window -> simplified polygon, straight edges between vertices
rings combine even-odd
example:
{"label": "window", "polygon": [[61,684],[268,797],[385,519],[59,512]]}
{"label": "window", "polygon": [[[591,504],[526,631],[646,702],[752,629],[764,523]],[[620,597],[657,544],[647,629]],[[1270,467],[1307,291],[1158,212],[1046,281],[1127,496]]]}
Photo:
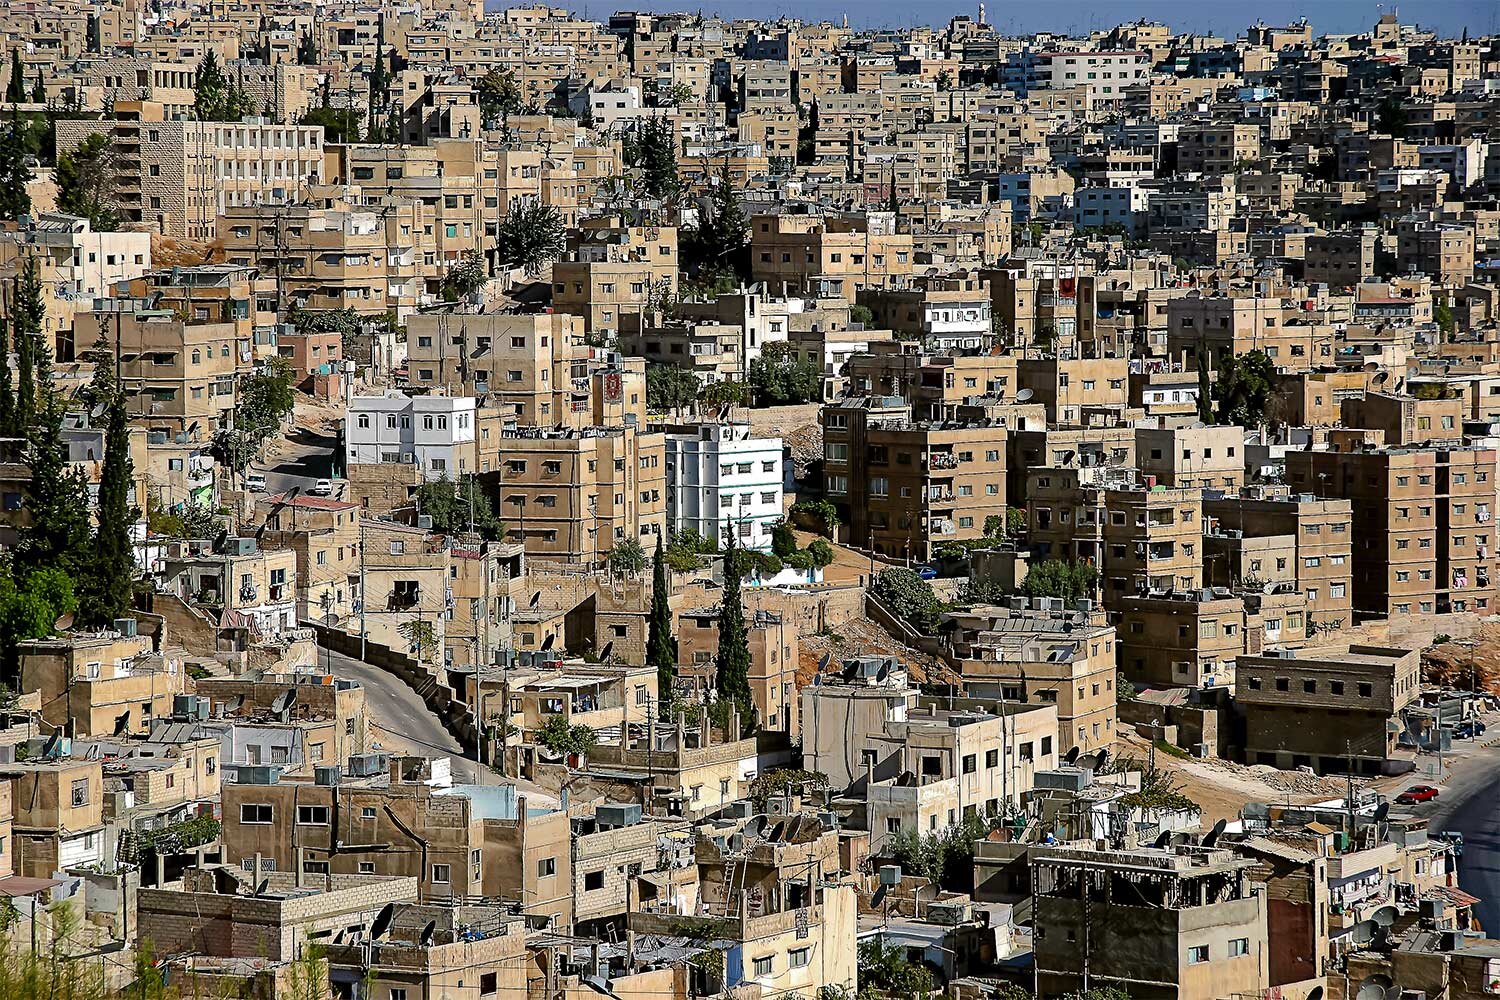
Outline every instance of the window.
{"label": "window", "polygon": [[554,877],[556,873],[556,858],[546,858],[538,860],[538,878]]}
{"label": "window", "polygon": [[498,973],[482,973],[480,979],[480,995],[487,995],[498,993]]}
{"label": "window", "polygon": [[998,763],[998,750],[993,748],[986,751],[985,764],[987,769],[996,767]]}
{"label": "window", "polygon": [[758,977],[763,976],[768,976],[772,974],[773,956],[764,956],[753,959],[753,975]]}
{"label": "window", "polygon": [[331,870],[329,861],[318,861],[308,860],[303,862],[303,870],[304,874],[318,875],[329,875]]}
{"label": "window", "polygon": [[805,948],[794,949],[789,952],[789,962],[790,968],[795,969],[804,968],[809,964],[810,958],[810,948]]}
{"label": "window", "polygon": [[604,888],[604,871],[598,871],[584,873],[583,886],[586,892]]}
{"label": "window", "polygon": [[1373,697],[1373,685],[1369,682],[1358,682],[1358,696],[1365,698]]}
{"label": "window", "polygon": [[1249,954],[1248,942],[1248,938],[1236,938],[1229,941],[1229,956],[1234,957],[1243,956]]}
{"label": "window", "polygon": [[432,876],[431,881],[435,883],[447,883],[451,882],[451,866],[448,864],[438,864],[436,863],[432,865]]}
{"label": "window", "polygon": [[87,804],[89,800],[89,787],[90,783],[88,778],[72,781],[71,788],[71,805],[74,807],[81,807]]}
{"label": "window", "polygon": [[269,824],[273,822],[274,810],[272,804],[257,804],[243,803],[241,807],[240,823],[245,824]]}
{"label": "window", "polygon": [[329,809],[325,806],[298,806],[297,823],[301,825],[327,825],[329,821]]}
{"label": "window", "polygon": [[962,773],[969,774],[975,773],[977,766],[977,759],[975,754],[969,754],[962,757]]}
{"label": "window", "polygon": [[1193,946],[1188,949],[1188,964],[1202,964],[1208,962],[1209,958],[1209,950],[1207,945]]}

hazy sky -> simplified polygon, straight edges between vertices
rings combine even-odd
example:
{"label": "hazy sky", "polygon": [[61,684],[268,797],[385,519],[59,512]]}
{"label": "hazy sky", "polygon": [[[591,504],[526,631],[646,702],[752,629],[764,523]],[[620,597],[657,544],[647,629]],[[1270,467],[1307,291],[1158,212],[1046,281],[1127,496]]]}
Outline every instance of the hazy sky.
{"label": "hazy sky", "polygon": [[[1258,18],[1269,24],[1285,24],[1305,15],[1316,33],[1351,33],[1364,30],[1393,5],[1352,0],[1063,0],[986,0],[986,20],[1007,34],[1049,30],[1080,34],[1144,17],[1166,23],[1175,30],[1235,36]],[[837,20],[846,14],[853,27],[943,25],[955,13],[977,14],[977,3],[964,8],[935,0],[746,0],[665,0],[615,3],[576,3],[570,8],[579,15],[603,21],[615,9],[700,11],[730,17],[761,17],[792,16],[805,20]],[[1472,36],[1500,31],[1500,0],[1421,0],[1394,7],[1404,20],[1456,37],[1466,26]]]}

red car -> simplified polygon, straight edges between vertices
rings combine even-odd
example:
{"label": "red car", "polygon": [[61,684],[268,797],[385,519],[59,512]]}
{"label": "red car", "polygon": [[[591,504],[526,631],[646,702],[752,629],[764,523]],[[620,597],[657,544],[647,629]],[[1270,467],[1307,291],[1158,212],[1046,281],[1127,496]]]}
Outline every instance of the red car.
{"label": "red car", "polygon": [[1413,804],[1434,800],[1440,795],[1438,789],[1425,785],[1414,785],[1407,789],[1396,798],[1396,802],[1402,804]]}

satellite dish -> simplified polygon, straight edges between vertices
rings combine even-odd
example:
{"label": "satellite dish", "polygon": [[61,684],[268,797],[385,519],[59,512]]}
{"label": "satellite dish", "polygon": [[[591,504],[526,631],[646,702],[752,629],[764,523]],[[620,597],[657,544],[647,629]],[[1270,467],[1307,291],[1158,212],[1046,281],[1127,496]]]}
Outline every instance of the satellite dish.
{"label": "satellite dish", "polygon": [[382,937],[388,932],[394,916],[394,903],[386,903],[377,915],[370,928],[369,935],[371,940],[376,940]]}
{"label": "satellite dish", "polygon": [[541,646],[541,650],[549,650],[552,648],[555,638],[555,634],[548,634]]}
{"label": "satellite dish", "polygon": [[1208,848],[1215,846],[1219,838],[1225,831],[1227,824],[1226,819],[1220,818],[1214,825],[1211,830],[1204,838],[1202,842],[1202,846]]}
{"label": "satellite dish", "polygon": [[[1363,980],[1357,992],[1357,1000],[1383,1000],[1385,990],[1388,986],[1377,984],[1376,980],[1385,979],[1385,983],[1389,984],[1389,980],[1382,976],[1374,975]],[[1350,932],[1350,940],[1357,946],[1369,945],[1374,939],[1378,930],[1377,925],[1371,920],[1364,920],[1355,924]]]}
{"label": "satellite dish", "polygon": [[1075,745],[1068,750],[1064,757],[1064,762],[1069,765],[1075,764],[1080,754],[1080,748]]}
{"label": "satellite dish", "polygon": [[235,694],[223,705],[224,714],[230,714],[238,712],[243,706],[245,700],[243,694]]}
{"label": "satellite dish", "polygon": [[1111,754],[1109,748],[1105,747],[1099,751],[1097,764],[1095,768],[1096,772],[1102,770],[1110,758]]}
{"label": "satellite dish", "polygon": [[107,408],[105,403],[99,403],[91,410],[90,414],[91,418],[97,418],[103,415]]}
{"label": "satellite dish", "polygon": [[1024,388],[1017,393],[1015,398],[1015,402],[1022,403],[1029,401],[1033,397],[1034,393],[1032,389],[1028,388]]}
{"label": "satellite dish", "polygon": [[886,664],[882,664],[877,673],[876,681],[879,682],[886,680],[889,675],[889,666]]}
{"label": "satellite dish", "polygon": [[876,889],[872,897],[872,905],[879,905],[883,900],[887,892],[888,886],[881,884]]}
{"label": "satellite dish", "polygon": [[1312,988],[1307,995],[1306,1000],[1323,1000],[1324,994],[1324,987],[1319,985]]}
{"label": "satellite dish", "polygon": [[756,814],[748,819],[741,829],[743,834],[750,837],[758,837],[763,831],[766,825],[767,817],[763,814]]}
{"label": "satellite dish", "polygon": [[1384,371],[1379,371],[1371,381],[1377,385],[1383,384],[1389,377],[1389,373]]}
{"label": "satellite dish", "polygon": [[1371,916],[1371,921],[1382,929],[1391,927],[1397,919],[1399,912],[1395,906],[1389,905],[1378,908]]}
{"label": "satellite dish", "polygon": [[59,730],[53,732],[44,745],[42,752],[43,758],[49,758],[53,756],[61,740],[61,732]]}
{"label": "satellite dish", "polygon": [[1381,802],[1376,808],[1374,814],[1375,821],[1379,822],[1386,819],[1390,810],[1390,802]]}
{"label": "satellite dish", "polygon": [[1152,846],[1159,849],[1165,849],[1170,843],[1172,836],[1171,830],[1163,830],[1157,837]]}
{"label": "satellite dish", "polygon": [[832,655],[830,650],[829,652],[825,652],[818,662],[818,670],[821,671],[827,668],[831,661]]}
{"label": "satellite dish", "polygon": [[271,705],[271,711],[273,714],[280,715],[288,710],[295,700],[296,696],[296,692],[294,688],[288,688],[276,696]]}
{"label": "satellite dish", "polygon": [[114,736],[121,736],[125,734],[129,727],[130,715],[129,710],[119,715],[116,720],[113,733]]}
{"label": "satellite dish", "polygon": [[420,933],[419,943],[425,947],[431,944],[435,935],[436,925],[436,921],[428,921]]}
{"label": "satellite dish", "polygon": [[608,981],[597,975],[582,976],[580,981],[594,991],[605,996],[612,997],[616,996],[610,988]]}
{"label": "satellite dish", "polygon": [[1366,363],[1363,370],[1368,373],[1373,373],[1379,370],[1379,364],[1373,360]]}
{"label": "satellite dish", "polygon": [[600,655],[600,659],[604,660],[608,660],[611,655],[614,643],[611,639],[601,651]]}

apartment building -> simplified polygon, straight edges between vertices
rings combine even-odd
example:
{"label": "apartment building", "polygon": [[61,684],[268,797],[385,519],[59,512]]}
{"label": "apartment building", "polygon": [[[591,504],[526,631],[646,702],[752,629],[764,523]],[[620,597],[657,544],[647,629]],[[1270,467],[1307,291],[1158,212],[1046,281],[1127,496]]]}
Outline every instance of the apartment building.
{"label": "apartment building", "polygon": [[430,300],[426,281],[439,277],[435,268],[422,263],[430,244],[424,236],[420,204],[390,200],[374,205],[353,204],[341,199],[329,199],[316,204],[255,204],[227,209],[218,225],[228,262],[256,268],[278,280],[278,300],[285,306],[316,311],[350,309],[363,315],[381,317],[391,312],[402,321]]}
{"label": "apartment building", "polygon": [[926,562],[942,542],[983,537],[987,518],[1005,518],[1005,471],[1006,429],[959,423],[914,421],[911,407],[896,397],[848,397],[824,408],[824,490],[850,528],[850,544],[887,554]]}
{"label": "apartment building", "polygon": [[405,464],[415,466],[424,480],[457,479],[478,472],[476,449],[476,399],[471,396],[409,396],[398,390],[389,390],[382,396],[351,396],[345,414],[346,465]]}
{"label": "apartment building", "polygon": [[675,227],[630,225],[619,219],[604,217],[587,223],[573,238],[566,256],[552,264],[553,306],[556,311],[582,316],[586,330],[605,340],[619,333],[622,314],[658,307],[675,296],[678,282],[678,235]]}
{"label": "apartment building", "polygon": [[900,288],[908,284],[913,274],[912,236],[895,232],[893,219],[880,213],[852,216],[791,211],[778,214],[756,214],[751,217],[751,267],[753,277],[777,293],[803,293],[820,298],[841,298],[853,303],[862,289]]}
{"label": "apartment building", "polygon": [[520,428],[503,431],[498,438],[499,470],[482,474],[482,482],[496,500],[496,510],[507,526],[507,539],[524,544],[528,556],[594,564],[605,558],[617,543],[632,537],[650,552],[654,547],[654,536],[664,530],[667,506],[664,436],[659,433],[643,433],[631,426],[619,428],[590,428],[579,431]]}
{"label": "apartment building", "polygon": [[1137,848],[1127,851],[1101,849],[1091,844],[1035,848],[1029,853],[1033,894],[1037,996],[1051,999],[1081,989],[1084,980],[1160,1000],[1208,1000],[1238,992],[1258,993],[1268,984],[1267,899],[1251,879],[1253,863],[1224,848]]}
{"label": "apartment building", "polygon": [[1016,358],[989,354],[950,354],[930,352],[907,341],[869,342],[866,351],[849,355],[843,368],[849,395],[868,395],[901,398],[912,407],[914,417],[924,420],[956,420],[961,407],[972,400],[988,398],[1003,402],[1014,398],[1016,391]]}
{"label": "apartment building", "polygon": [[230,536],[216,542],[192,541],[170,543],[163,564],[160,586],[186,603],[217,614],[221,627],[244,627],[264,638],[272,638],[297,627],[297,606],[296,553],[291,550],[262,550],[254,537]]}
{"label": "apartment building", "polygon": [[0,782],[9,786],[13,816],[11,825],[13,845],[6,852],[16,875],[47,880],[65,869],[102,863],[112,855],[112,845],[107,845],[103,810],[105,790],[101,760],[76,757],[64,753],[0,765]]}
{"label": "apartment building", "polygon": [[1196,369],[1199,350],[1208,351],[1209,365],[1216,371],[1228,359],[1255,351],[1263,352],[1280,371],[1305,371],[1332,355],[1333,332],[1285,308],[1280,297],[1190,294],[1170,301],[1167,307],[1167,351],[1172,360],[1182,359],[1185,366]]}
{"label": "apartment building", "polygon": [[90,135],[103,134],[111,138],[118,156],[114,198],[125,218],[166,236],[205,240],[220,237],[221,218],[230,207],[270,202],[291,203],[325,182],[322,126],[278,125],[254,117],[240,122],[202,122],[184,118],[169,118],[161,103],[139,101],[116,103],[114,119],[66,121],[57,130],[57,153],[74,152]]}
{"label": "apartment building", "polygon": [[1355,614],[1398,615],[1470,611],[1486,615],[1496,606],[1492,525],[1496,509],[1495,450],[1481,447],[1445,449],[1370,448],[1352,451],[1300,451],[1287,454],[1287,480],[1293,489],[1351,501],[1352,608]]}
{"label": "apartment building", "polygon": [[289,549],[296,554],[296,600],[298,620],[329,624],[345,620],[353,612],[360,561],[359,505],[350,501],[290,492],[258,496],[254,516],[261,529],[256,532],[259,545],[268,549]]}
{"label": "apartment building", "polygon": [[1137,427],[1136,432],[1137,467],[1143,475],[1166,487],[1236,489],[1243,483],[1245,474],[1244,429],[1233,425],[1198,426],[1185,427]]}
{"label": "apartment building", "polygon": [[1247,610],[1246,599],[1222,588],[1206,590],[1146,593],[1122,596],[1112,601],[1112,610],[1117,611],[1121,673],[1139,687],[1232,687],[1236,656],[1261,652],[1263,632],[1259,622]]}
{"label": "apartment building", "polygon": [[782,439],[751,437],[749,422],[671,425],[665,435],[665,461],[668,532],[673,536],[688,530],[717,545],[722,545],[721,533],[732,529],[738,546],[769,551],[773,526],[785,516],[783,454]]}
{"label": "apartment building", "polygon": [[1346,288],[1358,285],[1376,275],[1376,253],[1379,233],[1372,228],[1367,229],[1308,235],[1304,249],[1303,279],[1310,284],[1326,284],[1333,288]]}
{"label": "apartment building", "polygon": [[1178,169],[1187,172],[1212,175],[1235,174],[1261,156],[1261,131],[1258,125],[1227,122],[1186,123],[1178,132]]}
{"label": "apartment building", "polygon": [[[1409,766],[1411,752],[1398,748],[1399,719],[1420,694],[1420,658],[1417,650],[1342,644],[1282,652],[1275,656],[1245,656],[1239,662],[1234,696],[1245,717],[1244,755],[1248,761],[1284,768],[1311,767],[1321,773],[1390,774]],[[1323,724],[1332,716],[1338,720],[1336,725]]]}
{"label": "apartment building", "polygon": [[[1230,495],[1205,494],[1202,515],[1218,531],[1238,534],[1245,543],[1254,540],[1284,540],[1290,543],[1290,553],[1280,548],[1259,564],[1246,562],[1238,581],[1290,582],[1307,600],[1307,636],[1352,625],[1352,588],[1354,536],[1352,525],[1352,502],[1341,499],[1320,499],[1312,494],[1275,495],[1252,486]],[[1268,633],[1267,642],[1275,641]]]}
{"label": "apartment building", "polygon": [[153,653],[151,638],[134,634],[134,619],[119,621],[115,630],[67,635],[24,642],[18,648],[21,690],[40,693],[41,720],[76,737],[101,737],[150,734],[154,721],[171,717],[175,697],[183,693],[187,675],[179,655]]}
{"label": "apartment building", "polygon": [[892,290],[872,289],[858,294],[859,303],[870,309],[876,328],[893,330],[903,340],[918,340],[930,351],[954,354],[979,351],[986,347],[993,336],[989,286],[975,274],[960,273],[952,276],[913,278],[912,288]]}
{"label": "apartment building", "polygon": [[[964,692],[971,697],[993,699],[1012,704],[1056,706],[1058,753],[1077,747],[1085,753],[1114,741],[1116,717],[1116,629],[1095,616],[1094,609],[1068,610],[1060,599],[1037,599],[1028,607],[1024,598],[1014,598],[1009,607],[979,606],[945,614],[945,625],[951,624],[949,662],[961,677]],[[1039,752],[1046,753],[1046,739],[1038,743]]]}
{"label": "apartment building", "polygon": [[1202,585],[1202,492],[1200,488],[1171,488],[1125,477],[1107,477],[1101,469],[1032,468],[1027,471],[1029,538],[1036,557],[1086,561],[1099,569],[1104,604],[1113,610],[1118,599],[1146,591],[1196,590]]}
{"label": "apartment building", "polygon": [[1451,288],[1460,286],[1472,280],[1475,263],[1475,245],[1474,230],[1467,226],[1451,224],[1436,224],[1415,220],[1399,222],[1396,226],[1396,267],[1399,272],[1425,274],[1436,284]]}

